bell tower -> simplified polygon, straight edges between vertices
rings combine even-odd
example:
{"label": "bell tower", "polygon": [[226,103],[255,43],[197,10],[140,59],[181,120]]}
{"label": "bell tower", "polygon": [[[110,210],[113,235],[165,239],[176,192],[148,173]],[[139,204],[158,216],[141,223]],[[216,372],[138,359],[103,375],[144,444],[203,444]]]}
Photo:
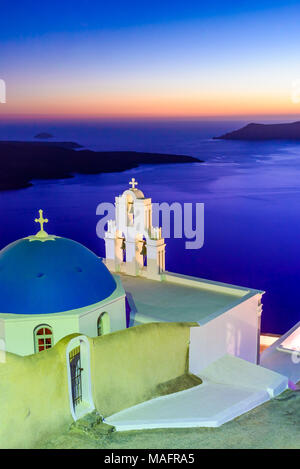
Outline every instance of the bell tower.
{"label": "bell tower", "polygon": [[152,205],[151,198],[146,198],[141,190],[135,188],[138,184],[133,177],[130,183],[131,187],[115,198],[115,220],[109,220],[107,232],[105,234],[105,239],[106,257],[105,262],[108,268],[114,272],[120,272],[135,276],[139,275],[149,278],[158,278],[165,269],[165,242],[161,235],[161,228],[152,226]]}

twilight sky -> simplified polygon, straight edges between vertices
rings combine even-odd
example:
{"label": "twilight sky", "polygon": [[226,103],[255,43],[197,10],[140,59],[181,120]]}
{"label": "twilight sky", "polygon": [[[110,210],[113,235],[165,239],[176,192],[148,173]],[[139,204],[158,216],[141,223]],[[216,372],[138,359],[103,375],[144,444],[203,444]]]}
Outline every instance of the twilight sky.
{"label": "twilight sky", "polygon": [[0,117],[31,116],[41,115],[57,117],[186,117],[272,115],[300,115],[300,2],[287,0],[219,1],[209,2],[182,0],[150,1],[56,0],[40,2],[28,0],[1,1],[0,10],[0,78],[5,80],[7,88],[7,104],[0,104]]}

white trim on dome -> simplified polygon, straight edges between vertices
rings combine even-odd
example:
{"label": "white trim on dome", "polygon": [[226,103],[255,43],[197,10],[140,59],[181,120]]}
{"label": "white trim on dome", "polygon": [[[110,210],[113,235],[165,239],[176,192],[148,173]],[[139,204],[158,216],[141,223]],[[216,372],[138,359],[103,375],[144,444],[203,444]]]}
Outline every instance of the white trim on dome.
{"label": "white trim on dome", "polygon": [[21,239],[29,240],[29,242],[36,241],[44,242],[47,241],[54,241],[58,238],[60,238],[59,236],[53,235],[46,235],[48,236],[40,237],[36,235],[31,235],[27,237]]}

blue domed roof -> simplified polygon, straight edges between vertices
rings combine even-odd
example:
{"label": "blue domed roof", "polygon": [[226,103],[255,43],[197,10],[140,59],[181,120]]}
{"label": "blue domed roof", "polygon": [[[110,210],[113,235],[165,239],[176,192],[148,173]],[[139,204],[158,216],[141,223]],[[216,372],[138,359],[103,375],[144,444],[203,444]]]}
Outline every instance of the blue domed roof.
{"label": "blue domed roof", "polygon": [[22,239],[11,244],[0,251],[0,313],[27,314],[46,314],[66,311],[92,305],[110,296],[116,288],[116,283],[113,277],[102,261],[91,251],[79,243],[65,238],[55,237],[53,239],[42,242],[38,240]]}

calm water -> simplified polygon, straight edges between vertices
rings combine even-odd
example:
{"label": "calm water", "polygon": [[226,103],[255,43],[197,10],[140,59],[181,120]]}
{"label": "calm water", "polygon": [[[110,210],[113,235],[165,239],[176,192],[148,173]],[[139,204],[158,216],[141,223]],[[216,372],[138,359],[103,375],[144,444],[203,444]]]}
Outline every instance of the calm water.
{"label": "calm water", "polygon": [[48,231],[58,235],[70,237],[86,245],[100,255],[104,256],[104,242],[96,236],[96,207],[101,201],[110,202],[126,188],[131,177],[135,177],[146,196],[152,197],[153,202],[205,202],[205,246],[199,250],[185,250],[185,239],[167,239],[166,266],[168,270],[265,290],[264,298],[263,332],[282,333],[300,320],[299,284],[300,280],[300,144],[285,142],[260,143],[213,141],[210,137],[241,126],[244,122],[177,122],[121,124],[62,124],[0,125],[0,139],[30,139],[37,131],[50,131],[59,139],[76,141],[91,148],[103,150],[133,150],[154,151],[194,155],[206,161],[202,164],[147,166],[127,172],[92,176],[77,176],[73,179],[56,181],[39,181],[30,189],[0,193],[1,228],[0,247],[16,239],[35,232],[37,228],[33,220],[39,208],[43,208],[49,220]]}

